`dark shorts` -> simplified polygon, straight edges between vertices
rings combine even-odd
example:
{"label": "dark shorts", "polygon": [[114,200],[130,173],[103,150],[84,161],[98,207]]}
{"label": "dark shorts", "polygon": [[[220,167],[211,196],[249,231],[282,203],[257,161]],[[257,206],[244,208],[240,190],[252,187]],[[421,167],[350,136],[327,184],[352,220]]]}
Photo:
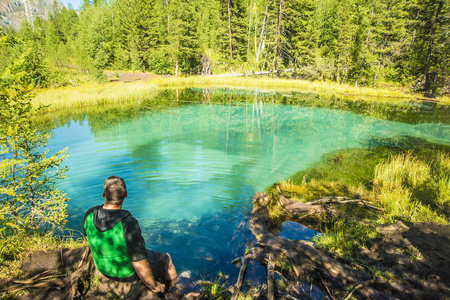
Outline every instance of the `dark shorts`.
{"label": "dark shorts", "polygon": [[147,258],[149,262],[153,275],[156,281],[157,280],[163,277],[167,272],[167,271],[172,263],[170,256],[166,253],[157,252],[155,251],[147,250],[148,257]]}
{"label": "dark shorts", "polygon": [[[111,291],[120,298],[122,298],[126,296],[137,282],[137,281],[141,281],[136,273],[128,278],[120,280],[105,276],[101,273],[95,268],[94,274],[98,277],[104,286]],[[155,280],[162,278],[169,268],[172,263],[171,258],[169,254],[147,250],[148,257],[147,257]],[[147,294],[150,290],[146,290]]]}

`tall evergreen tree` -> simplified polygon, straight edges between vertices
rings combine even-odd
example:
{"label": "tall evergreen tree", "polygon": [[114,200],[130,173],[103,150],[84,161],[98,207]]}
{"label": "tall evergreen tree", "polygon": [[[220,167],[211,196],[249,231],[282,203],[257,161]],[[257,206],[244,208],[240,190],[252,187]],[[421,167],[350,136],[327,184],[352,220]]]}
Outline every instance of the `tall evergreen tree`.
{"label": "tall evergreen tree", "polygon": [[175,68],[175,77],[182,72],[190,72],[199,66],[199,46],[197,38],[197,15],[193,4],[193,0],[171,0],[168,6],[168,11],[171,18],[170,22],[168,25],[169,30],[168,35],[168,49],[172,56],[172,61]]}
{"label": "tall evergreen tree", "polygon": [[396,81],[404,72],[404,68],[397,68],[397,63],[401,58],[401,51],[407,36],[407,8],[401,0],[382,0],[378,1],[374,1],[371,5],[370,22],[366,42],[376,62],[374,84],[376,86],[379,79],[391,81]]}
{"label": "tall evergreen tree", "polygon": [[351,19],[352,29],[353,27],[352,36],[352,41],[350,45],[350,56],[351,66],[349,72],[349,80],[357,82],[362,82],[372,81],[372,76],[373,72],[372,65],[372,59],[366,43],[369,22],[370,10],[368,9],[366,0],[354,0],[349,3],[352,10]]}
{"label": "tall evergreen tree", "polygon": [[280,14],[282,17],[280,34],[282,38],[280,38],[279,53],[283,60],[285,65],[298,67],[303,66],[309,66],[314,65],[317,48],[317,35],[315,23],[316,4],[314,0],[284,0],[284,11]]}
{"label": "tall evergreen tree", "polygon": [[450,19],[449,20],[450,11],[448,1],[438,0],[418,0],[411,7],[411,16],[414,21],[413,26],[414,33],[412,43],[411,68],[411,73],[414,77],[418,77],[422,76],[423,85],[420,90],[424,91],[426,96],[435,97],[437,90],[444,80],[448,75],[448,44],[449,46],[448,38]]}
{"label": "tall evergreen tree", "polygon": [[81,57],[78,58],[78,63],[82,68],[91,69],[94,71],[94,75],[101,80],[102,76],[102,72],[106,67],[112,63],[114,53],[113,42],[113,34],[112,11],[110,5],[105,1],[98,1],[94,5],[83,8],[80,14],[80,19],[78,29],[77,43],[82,47]]}
{"label": "tall evergreen tree", "polygon": [[116,17],[119,21],[119,26],[118,30],[120,37],[122,49],[128,54],[132,69],[137,69],[144,70],[148,68],[148,65],[147,65],[149,50],[157,46],[158,41],[157,22],[157,16],[155,16],[154,12],[156,1],[154,0],[117,0],[115,8],[116,13]]}

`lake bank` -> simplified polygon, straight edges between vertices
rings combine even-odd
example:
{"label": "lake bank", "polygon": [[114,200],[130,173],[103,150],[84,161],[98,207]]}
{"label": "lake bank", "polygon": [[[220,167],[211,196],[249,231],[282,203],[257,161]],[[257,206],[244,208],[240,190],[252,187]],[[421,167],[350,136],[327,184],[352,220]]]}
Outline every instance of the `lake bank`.
{"label": "lake bank", "polygon": [[[216,87],[265,91],[272,92],[299,92],[307,94],[317,94],[321,96],[342,98],[348,100],[360,100],[378,103],[402,103],[410,101],[422,102],[422,95],[410,93],[403,87],[388,87],[375,89],[367,87],[358,87],[345,84],[339,84],[334,82],[295,80],[288,79],[270,78],[238,77],[220,78],[200,76],[182,77],[178,78],[170,77],[157,77],[145,76],[141,79],[132,76],[131,81],[112,81],[101,84],[92,82],[63,87],[39,89],[35,90],[35,96],[32,101],[33,106],[37,107],[41,105],[46,106],[51,105],[45,110],[60,110],[69,108],[108,103],[132,102],[152,97],[159,89],[182,89],[195,87],[207,89]],[[444,105],[450,104],[450,97],[438,97],[439,104]]]}
{"label": "lake bank", "polygon": [[[291,297],[311,297],[324,300],[326,296],[337,299],[357,299],[378,296],[394,296],[398,299],[447,299],[450,258],[448,251],[450,247],[449,225],[438,225],[432,222],[422,223],[404,223],[400,221],[392,224],[377,225],[380,234],[365,247],[358,249],[350,256],[315,245],[309,241],[290,240],[278,237],[276,232],[266,230],[266,225],[271,223],[268,211],[277,206],[293,220],[303,222],[305,216],[310,219],[321,211],[331,210],[335,212],[342,210],[338,202],[343,206],[359,206],[358,203],[346,203],[337,197],[335,203],[325,201],[306,204],[288,200],[283,194],[291,195],[289,191],[274,186],[279,195],[258,193],[254,196],[250,226],[259,243],[241,253],[241,257],[231,257],[241,270],[238,278],[228,282],[228,276],[220,273],[214,281],[202,280],[194,284],[195,291],[186,290],[183,284],[176,286],[176,290],[165,294],[164,299],[203,299],[207,298],[236,299],[263,299],[271,296],[277,299],[292,299]],[[97,299],[101,297],[116,299],[109,291],[107,282],[102,281],[93,274],[92,264],[78,263],[82,256],[81,248],[70,250],[62,247],[45,253],[38,251],[29,253],[21,267],[26,273],[19,279],[11,279],[3,281],[5,290],[29,292],[21,295],[21,299],[46,299],[50,297],[66,299],[72,295],[83,295],[83,299]],[[254,262],[267,268],[267,276],[260,278],[259,284],[245,284],[245,270]],[[2,299],[17,299],[16,293],[2,295]],[[76,272],[67,272],[75,268]]]}

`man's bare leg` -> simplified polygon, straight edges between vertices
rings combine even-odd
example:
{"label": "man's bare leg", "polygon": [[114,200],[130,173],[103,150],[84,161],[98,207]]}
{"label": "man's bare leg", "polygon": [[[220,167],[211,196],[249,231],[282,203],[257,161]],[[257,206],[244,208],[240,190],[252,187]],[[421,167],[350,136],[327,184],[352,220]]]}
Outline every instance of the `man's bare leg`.
{"label": "man's bare leg", "polygon": [[170,261],[169,266],[165,274],[164,275],[164,280],[167,281],[168,284],[167,285],[170,291],[175,285],[177,280],[177,272],[175,267],[173,263],[170,255],[168,253],[169,259]]}

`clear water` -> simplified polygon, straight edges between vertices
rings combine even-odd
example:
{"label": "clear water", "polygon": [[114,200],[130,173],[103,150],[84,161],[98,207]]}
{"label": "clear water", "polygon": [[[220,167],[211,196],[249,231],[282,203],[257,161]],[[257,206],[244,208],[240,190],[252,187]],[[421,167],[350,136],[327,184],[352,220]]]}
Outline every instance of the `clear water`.
{"label": "clear water", "polygon": [[290,221],[286,221],[282,223],[282,226],[281,231],[278,235],[278,237],[289,240],[299,240],[312,239],[317,233],[317,231],[311,229],[303,225],[296,222]]}
{"label": "clear water", "polygon": [[193,278],[217,276],[218,271],[237,277],[238,269],[228,263],[235,258],[244,254],[246,241],[252,239],[246,222],[251,209],[251,197],[257,192],[307,167],[320,159],[323,154],[339,149],[354,147],[369,147],[372,141],[381,138],[395,139],[410,136],[450,145],[450,126],[442,123],[413,125],[372,118],[354,113],[330,109],[271,104],[255,102],[224,105],[197,104],[138,114],[133,118],[93,121],[87,118],[81,121],[72,121],[54,130],[54,135],[48,145],[51,150],[59,150],[69,145],[70,157],[66,162],[69,167],[68,178],[59,184],[71,199],[68,208],[70,215],[69,227],[81,231],[81,219],[88,208],[102,203],[102,185],[105,178],[113,174],[125,178],[130,196],[125,200],[124,207],[139,220],[148,248],[171,253],[179,272],[190,270]]}

